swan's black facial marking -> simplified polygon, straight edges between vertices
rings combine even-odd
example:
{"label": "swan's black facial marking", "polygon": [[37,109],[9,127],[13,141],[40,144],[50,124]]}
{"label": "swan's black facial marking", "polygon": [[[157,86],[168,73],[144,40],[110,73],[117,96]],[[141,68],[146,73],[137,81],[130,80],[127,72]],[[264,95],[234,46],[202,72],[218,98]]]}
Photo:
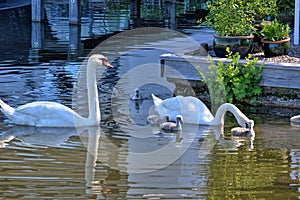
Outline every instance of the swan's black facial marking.
{"label": "swan's black facial marking", "polygon": [[251,119],[249,122],[245,123],[245,128],[249,129],[250,131],[253,127],[253,122]]}

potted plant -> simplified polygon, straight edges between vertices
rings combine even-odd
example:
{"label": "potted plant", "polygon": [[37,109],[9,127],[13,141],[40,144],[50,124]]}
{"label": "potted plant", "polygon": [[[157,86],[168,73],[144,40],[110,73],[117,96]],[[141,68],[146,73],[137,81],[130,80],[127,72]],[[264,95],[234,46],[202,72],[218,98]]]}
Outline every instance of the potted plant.
{"label": "potted plant", "polygon": [[221,57],[226,57],[226,49],[228,46],[233,53],[239,52],[241,57],[246,57],[251,50],[253,42],[254,22],[254,6],[250,3],[254,1],[247,2],[238,0],[216,0],[212,3],[208,2],[208,7],[210,11],[206,19],[206,24],[211,25],[212,29],[218,33],[214,35],[213,45],[216,56]]}
{"label": "potted plant", "polygon": [[261,24],[263,19],[268,20],[274,19],[278,14],[277,0],[256,0],[251,3],[251,4],[253,7],[253,12],[255,23],[254,25],[256,30],[255,29],[254,36],[254,43],[258,43],[261,47],[261,36],[260,32],[262,28],[262,26]]}
{"label": "potted plant", "polygon": [[284,55],[288,54],[288,52],[290,48],[290,39],[289,35],[290,31],[290,28],[288,24],[280,23],[276,18],[275,20],[271,22],[263,21],[262,23],[262,27],[261,34],[263,37],[261,41],[263,46],[264,53],[266,57],[270,57]]}

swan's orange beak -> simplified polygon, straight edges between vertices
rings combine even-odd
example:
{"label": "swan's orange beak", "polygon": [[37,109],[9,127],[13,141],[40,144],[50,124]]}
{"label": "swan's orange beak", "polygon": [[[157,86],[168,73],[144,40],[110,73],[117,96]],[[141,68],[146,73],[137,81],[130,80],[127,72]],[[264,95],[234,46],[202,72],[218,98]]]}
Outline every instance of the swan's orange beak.
{"label": "swan's orange beak", "polygon": [[103,65],[110,68],[113,68],[113,64],[112,66],[108,61],[104,59],[103,61]]}

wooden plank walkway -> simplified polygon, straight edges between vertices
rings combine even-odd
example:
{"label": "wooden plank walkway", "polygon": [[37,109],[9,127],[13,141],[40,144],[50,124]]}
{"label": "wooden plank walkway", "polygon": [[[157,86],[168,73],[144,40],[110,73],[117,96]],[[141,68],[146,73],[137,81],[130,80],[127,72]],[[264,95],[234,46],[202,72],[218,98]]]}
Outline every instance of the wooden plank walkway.
{"label": "wooden plank walkway", "polygon": [[[178,71],[185,79],[190,80],[200,80],[200,77],[198,76],[198,72],[195,67],[200,66],[205,73],[208,69],[209,64],[206,56],[188,56],[184,55],[180,56],[173,54],[164,54],[160,56],[161,66],[161,76],[168,78],[183,78],[171,71],[169,67]],[[286,63],[265,63],[262,74],[261,86],[270,87],[281,88],[296,89],[300,89],[300,64]],[[214,62],[218,62],[220,60],[226,61],[226,59],[218,58],[213,58]],[[246,62],[245,60],[241,60],[241,62]]]}

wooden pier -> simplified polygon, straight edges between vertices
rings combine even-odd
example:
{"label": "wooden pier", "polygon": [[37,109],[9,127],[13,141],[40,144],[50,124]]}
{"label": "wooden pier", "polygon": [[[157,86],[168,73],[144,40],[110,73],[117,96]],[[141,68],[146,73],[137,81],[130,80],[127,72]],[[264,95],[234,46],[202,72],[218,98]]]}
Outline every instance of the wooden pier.
{"label": "wooden pier", "polygon": [[[44,4],[44,0],[31,0],[32,10],[32,21],[35,22],[41,22],[45,20]],[[81,19],[80,12],[80,0],[69,0],[69,23],[72,24],[80,24],[80,17]]]}
{"label": "wooden pier", "polygon": [[[68,0],[69,8],[69,23],[74,25],[79,24],[80,24],[81,18],[80,10],[81,2],[80,0]],[[44,7],[45,0],[31,0],[32,8],[32,21],[35,22],[41,22],[45,20],[45,16]],[[164,2],[167,6],[165,8],[165,15],[166,23],[176,24],[175,23],[175,6],[176,0],[164,0]],[[135,22],[139,20],[141,16],[141,0],[130,0],[130,17],[131,21]]]}

